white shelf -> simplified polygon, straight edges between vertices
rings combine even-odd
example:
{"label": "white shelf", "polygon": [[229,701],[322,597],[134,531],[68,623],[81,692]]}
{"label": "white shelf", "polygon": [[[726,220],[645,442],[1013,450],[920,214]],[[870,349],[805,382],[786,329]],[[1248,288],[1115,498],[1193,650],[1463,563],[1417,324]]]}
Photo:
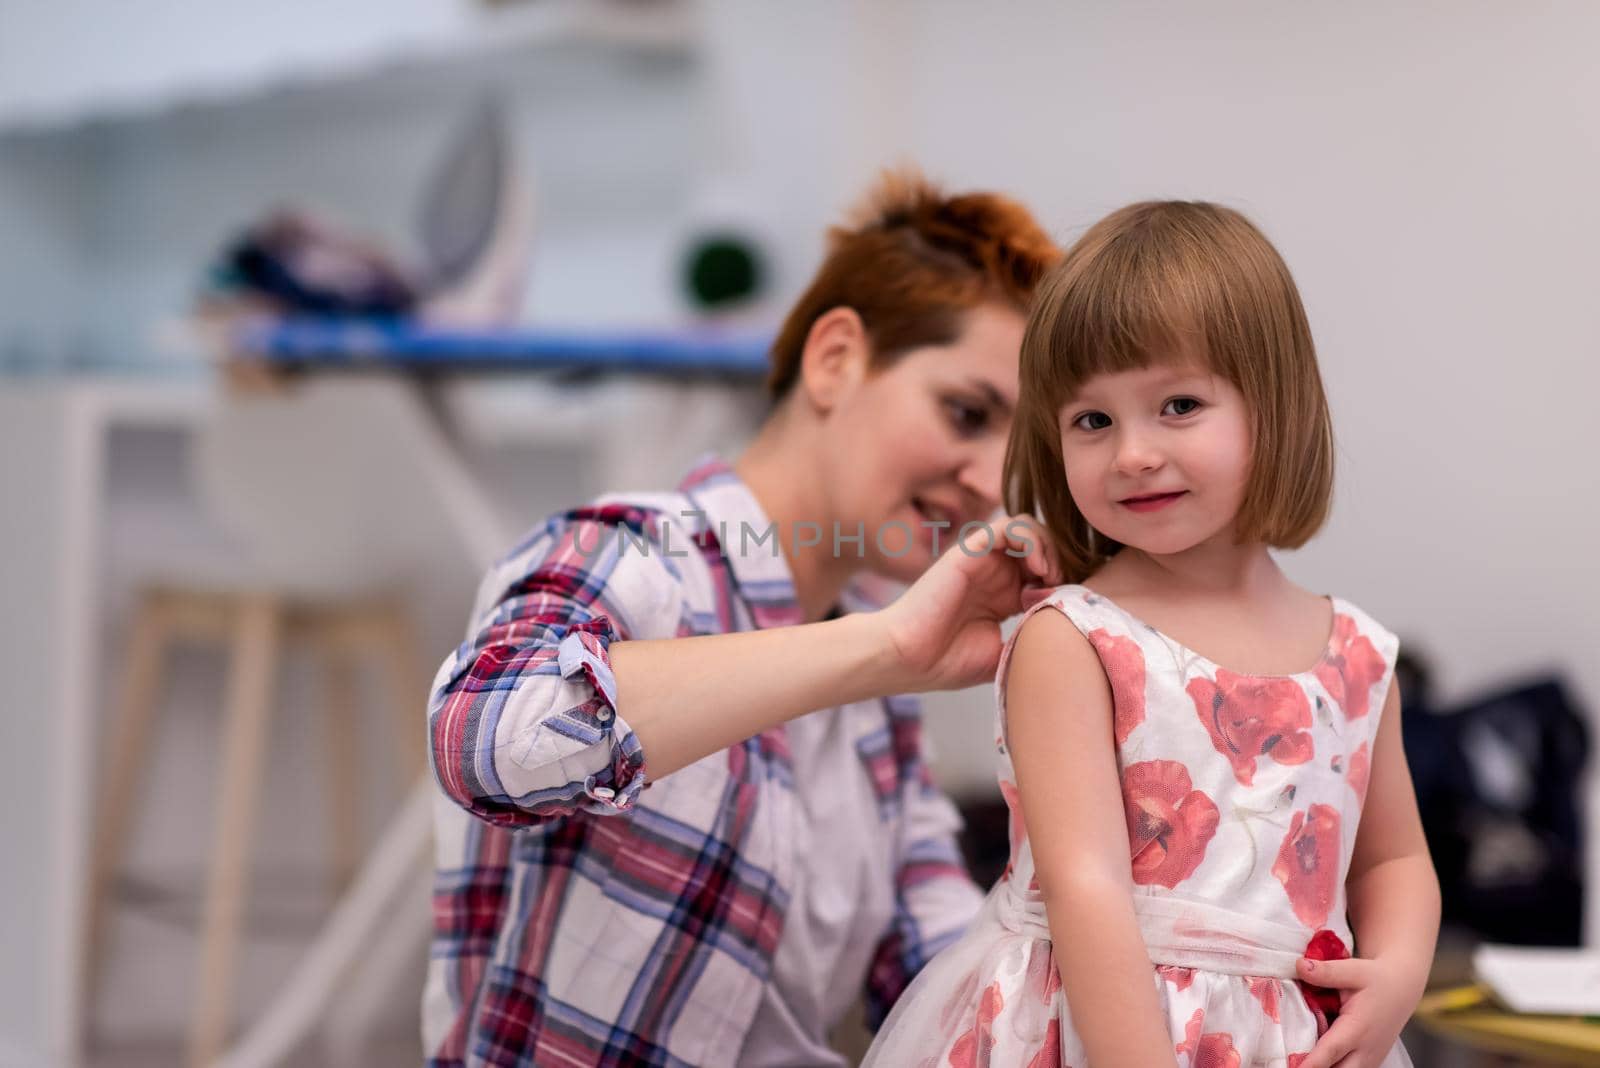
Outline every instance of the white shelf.
{"label": "white shelf", "polygon": [[[224,108],[280,95],[356,92],[375,83],[467,76],[526,61],[529,49],[597,48],[652,55],[688,55],[694,23],[685,0],[534,0],[495,4],[479,0],[413,0],[398,4],[375,4],[373,0],[344,0],[339,4],[284,3],[267,10],[243,0],[219,0],[207,15],[176,0],[125,8],[78,0],[56,5],[50,14],[7,18],[10,43],[0,41],[0,133],[57,133],[93,123],[112,123],[153,117],[183,108]],[[231,23],[252,28],[236,34]]]}

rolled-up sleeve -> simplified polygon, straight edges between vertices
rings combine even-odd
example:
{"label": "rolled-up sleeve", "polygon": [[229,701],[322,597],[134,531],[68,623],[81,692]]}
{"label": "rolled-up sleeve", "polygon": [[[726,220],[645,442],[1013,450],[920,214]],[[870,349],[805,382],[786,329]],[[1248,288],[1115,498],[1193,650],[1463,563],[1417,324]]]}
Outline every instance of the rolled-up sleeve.
{"label": "rolled-up sleeve", "polygon": [[645,753],[619,709],[608,649],[614,641],[677,634],[683,601],[680,578],[657,538],[657,517],[647,510],[618,505],[575,510],[551,519],[490,572],[480,588],[471,636],[440,666],[428,705],[432,769],[443,792],[473,814],[501,826],[525,826],[580,811],[607,814],[628,810],[645,783]]}

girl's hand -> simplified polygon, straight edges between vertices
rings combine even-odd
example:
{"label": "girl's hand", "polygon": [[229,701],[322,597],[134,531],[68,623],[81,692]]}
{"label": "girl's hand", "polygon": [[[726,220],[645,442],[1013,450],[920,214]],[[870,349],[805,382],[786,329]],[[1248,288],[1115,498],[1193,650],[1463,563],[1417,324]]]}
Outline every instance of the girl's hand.
{"label": "girl's hand", "polygon": [[1341,991],[1340,1012],[1326,1033],[1322,1035],[1298,1068],[1376,1068],[1388,1055],[1421,996],[1426,982],[1426,970],[1380,958],[1356,958],[1312,961],[1302,957],[1297,968],[1300,979],[1307,983]]}
{"label": "girl's hand", "polygon": [[1061,584],[1044,528],[1034,518],[1018,515],[998,520],[953,545],[896,601],[878,613],[897,676],[904,678],[901,692],[966,688],[993,679],[1002,646],[1000,622],[1024,610],[1024,592]]}

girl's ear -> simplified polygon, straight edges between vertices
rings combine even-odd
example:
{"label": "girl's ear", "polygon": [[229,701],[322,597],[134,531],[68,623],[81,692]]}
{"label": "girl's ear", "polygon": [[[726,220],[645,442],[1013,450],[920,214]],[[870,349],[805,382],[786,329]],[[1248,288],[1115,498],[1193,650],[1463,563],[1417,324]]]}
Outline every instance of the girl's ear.
{"label": "girl's ear", "polygon": [[819,414],[829,413],[865,378],[872,354],[870,339],[860,315],[852,308],[842,306],[829,309],[813,322],[802,350],[798,385],[802,394]]}

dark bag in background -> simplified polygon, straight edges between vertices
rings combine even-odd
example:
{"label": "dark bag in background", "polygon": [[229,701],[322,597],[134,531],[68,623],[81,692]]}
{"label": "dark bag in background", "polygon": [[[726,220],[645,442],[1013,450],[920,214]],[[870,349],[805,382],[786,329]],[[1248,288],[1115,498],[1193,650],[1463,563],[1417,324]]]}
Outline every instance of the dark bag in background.
{"label": "dark bag in background", "polygon": [[1441,883],[1444,922],[1469,929],[1483,940],[1515,944],[1562,946],[1581,944],[1584,870],[1580,784],[1590,748],[1589,728],[1580,710],[1558,677],[1532,680],[1449,708],[1432,707],[1427,668],[1418,656],[1403,652],[1397,671],[1402,688],[1404,739],[1424,826]]}

